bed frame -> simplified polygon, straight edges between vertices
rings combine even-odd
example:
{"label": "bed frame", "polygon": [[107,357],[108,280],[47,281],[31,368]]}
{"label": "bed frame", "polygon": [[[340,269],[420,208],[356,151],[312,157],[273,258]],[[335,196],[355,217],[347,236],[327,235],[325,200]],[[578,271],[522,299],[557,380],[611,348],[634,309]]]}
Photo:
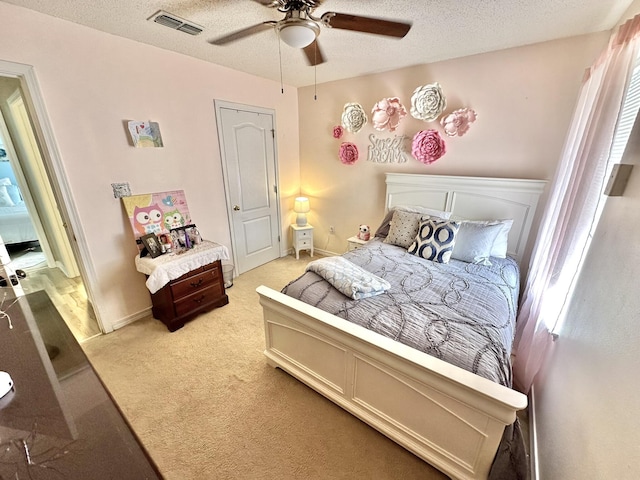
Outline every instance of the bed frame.
{"label": "bed frame", "polygon": [[[483,479],[487,477],[505,427],[515,421],[517,411],[527,407],[527,396],[394,341],[269,288],[260,285],[257,290],[264,313],[267,362],[287,372],[454,479]],[[514,218],[514,224],[509,236],[509,254],[520,261],[527,245],[537,204],[546,182],[534,180],[397,174],[386,174],[386,209],[399,205],[419,205],[452,212],[452,218],[483,219]]]}

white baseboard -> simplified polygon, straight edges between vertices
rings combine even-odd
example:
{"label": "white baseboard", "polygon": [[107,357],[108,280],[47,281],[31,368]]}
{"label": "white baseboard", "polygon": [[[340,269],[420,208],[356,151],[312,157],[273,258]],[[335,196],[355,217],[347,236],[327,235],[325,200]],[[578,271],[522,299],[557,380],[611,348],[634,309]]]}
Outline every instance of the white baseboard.
{"label": "white baseboard", "polygon": [[[343,253],[338,253],[326,250],[320,249],[314,247],[314,257],[317,252],[318,255],[325,256],[335,256],[340,255]],[[283,256],[294,255],[295,255],[295,251],[293,248],[289,248]],[[304,251],[308,253],[308,249]]]}
{"label": "white baseboard", "polygon": [[314,247],[314,254],[316,251],[319,255],[326,256],[335,256],[340,255],[343,253],[338,253],[322,249],[315,249]]}
{"label": "white baseboard", "polygon": [[145,318],[152,315],[151,311],[151,307],[147,308],[135,313],[121,319],[117,321],[112,324],[114,330],[116,330],[132,323],[143,318]]}

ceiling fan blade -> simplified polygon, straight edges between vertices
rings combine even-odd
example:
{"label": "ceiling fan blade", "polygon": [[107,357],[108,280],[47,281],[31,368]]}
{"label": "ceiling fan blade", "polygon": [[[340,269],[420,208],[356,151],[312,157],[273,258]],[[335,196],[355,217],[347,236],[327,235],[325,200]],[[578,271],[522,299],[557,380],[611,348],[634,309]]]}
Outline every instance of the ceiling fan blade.
{"label": "ceiling fan blade", "polygon": [[306,47],[303,48],[306,57],[309,65],[313,66],[321,64],[325,62],[324,57],[316,39],[316,40]]}
{"label": "ceiling fan blade", "polygon": [[411,23],[396,22],[382,19],[345,14],[333,12],[326,12],[320,17],[325,25],[334,28],[395,37],[402,38],[407,34],[411,27]]}
{"label": "ceiling fan blade", "polygon": [[273,21],[265,21],[265,22],[258,24],[236,31],[224,36],[212,40],[208,40],[208,43],[215,45],[224,45],[232,42],[266,30],[272,29],[277,22]]}

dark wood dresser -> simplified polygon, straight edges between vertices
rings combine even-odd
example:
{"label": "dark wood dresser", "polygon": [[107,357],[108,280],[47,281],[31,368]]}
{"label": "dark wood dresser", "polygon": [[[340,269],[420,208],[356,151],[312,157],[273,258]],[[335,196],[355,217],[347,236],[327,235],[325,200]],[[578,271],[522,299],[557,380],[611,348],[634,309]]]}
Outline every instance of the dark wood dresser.
{"label": "dark wood dresser", "polygon": [[225,246],[206,240],[190,249],[179,253],[164,254],[154,258],[136,256],[135,261],[137,270],[147,276],[146,285],[151,294],[153,316],[164,323],[171,332],[175,331],[200,314],[229,303],[228,297],[225,292],[223,273],[221,261],[229,258],[229,253]]}
{"label": "dark wood dresser", "polygon": [[170,331],[174,331],[182,327],[186,321],[193,319],[198,315],[214,308],[228,304],[228,297],[225,292],[221,261],[218,260],[212,263],[199,267],[168,283],[161,289],[151,295],[153,305],[152,310],[154,318],[161,320],[167,326]]}

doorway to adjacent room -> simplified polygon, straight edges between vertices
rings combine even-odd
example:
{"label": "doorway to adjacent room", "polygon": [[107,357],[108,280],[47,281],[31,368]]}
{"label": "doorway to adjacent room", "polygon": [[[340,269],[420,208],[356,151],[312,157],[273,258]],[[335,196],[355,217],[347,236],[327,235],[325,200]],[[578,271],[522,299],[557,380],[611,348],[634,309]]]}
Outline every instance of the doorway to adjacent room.
{"label": "doorway to adjacent room", "polygon": [[68,223],[64,219],[55,186],[50,177],[35,127],[38,121],[34,113],[29,110],[24,94],[25,85],[16,77],[0,75],[0,147],[3,154],[0,160],[0,182],[5,184],[12,192],[11,204],[0,208],[1,236],[11,259],[11,270],[19,270],[27,276],[18,280],[25,294],[45,290],[77,339],[81,341],[101,333],[98,321],[81,275],[78,258],[72,246]]}

